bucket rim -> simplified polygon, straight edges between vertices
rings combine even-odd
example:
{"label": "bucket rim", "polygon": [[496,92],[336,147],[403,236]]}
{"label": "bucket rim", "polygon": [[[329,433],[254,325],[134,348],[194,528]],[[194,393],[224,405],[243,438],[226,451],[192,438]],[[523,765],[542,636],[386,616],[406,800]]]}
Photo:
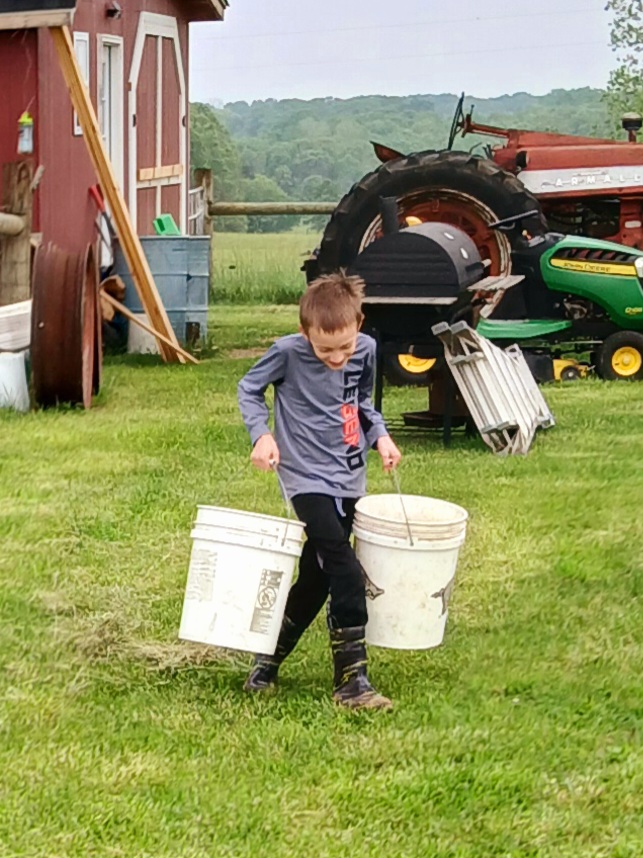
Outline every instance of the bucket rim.
{"label": "bucket rim", "polygon": [[[417,494],[380,493],[364,495],[357,503],[355,508],[356,514],[368,518],[381,521],[386,521],[386,519],[371,512],[365,511],[363,505],[360,509],[360,505],[373,498],[382,499],[388,499],[392,501],[399,501],[401,496],[402,500],[419,498],[423,500],[434,501],[449,507],[458,513],[458,517],[452,521],[446,522],[435,522],[436,525],[441,526],[455,524],[459,524],[468,521],[469,515],[468,511],[463,507],[453,502],[439,498]],[[412,518],[412,515],[407,513],[410,524],[422,527],[429,527],[432,525],[424,521]]]}
{"label": "bucket rim", "polygon": [[466,541],[466,527],[454,535],[446,536],[428,537],[423,535],[418,537],[413,533],[413,545],[409,541],[408,534],[401,534],[389,535],[366,529],[358,525],[354,525],[353,530],[356,539],[366,544],[390,548],[417,553],[424,552],[429,553],[450,551],[461,548]]}
{"label": "bucket rim", "polygon": [[[303,530],[305,523],[295,518],[289,518],[253,512],[226,507],[216,506],[205,504],[197,504],[197,510],[205,509],[214,511],[218,511],[230,513],[248,518],[261,519],[267,521],[277,522],[281,524],[295,525],[299,527]],[[203,521],[198,524],[205,524]]]}

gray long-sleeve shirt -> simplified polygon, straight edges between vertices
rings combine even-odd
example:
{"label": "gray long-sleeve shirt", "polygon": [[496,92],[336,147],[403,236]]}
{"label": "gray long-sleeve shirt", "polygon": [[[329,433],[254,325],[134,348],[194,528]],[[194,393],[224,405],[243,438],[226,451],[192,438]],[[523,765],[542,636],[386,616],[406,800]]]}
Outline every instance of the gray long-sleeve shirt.
{"label": "gray long-sleeve shirt", "polygon": [[361,497],[366,491],[366,451],[380,437],[388,434],[383,418],[371,402],[375,363],[376,343],[370,336],[359,333],[355,352],[341,370],[332,370],[316,357],[308,340],[299,333],[278,339],[238,384],[239,407],[253,445],[263,435],[269,433],[269,410],[265,400],[265,392],[269,385],[274,385],[274,437],[280,452],[280,474],[289,497],[304,493],[316,493],[339,497]]}

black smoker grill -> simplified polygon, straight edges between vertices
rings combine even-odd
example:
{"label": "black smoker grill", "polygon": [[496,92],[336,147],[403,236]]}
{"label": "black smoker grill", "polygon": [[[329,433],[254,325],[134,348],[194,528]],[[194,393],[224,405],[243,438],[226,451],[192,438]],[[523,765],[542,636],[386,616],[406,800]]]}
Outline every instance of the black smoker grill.
{"label": "black smoker grill", "polygon": [[[359,275],[366,283],[364,304],[365,328],[378,342],[378,361],[374,398],[376,407],[381,409],[383,356],[411,353],[420,358],[440,358],[443,354],[442,344],[431,332],[432,326],[444,320],[450,324],[463,319],[473,327],[477,321],[477,307],[487,302],[491,293],[502,292],[520,278],[508,276],[485,277],[486,267],[475,244],[467,234],[449,224],[430,222],[390,232],[368,245],[356,258],[350,267],[349,273]],[[443,375],[447,388],[451,387],[451,374],[447,371]],[[445,402],[449,400],[449,389],[443,397]],[[443,398],[442,393],[431,397],[436,400]],[[432,402],[431,409],[433,416],[437,416]]]}
{"label": "black smoker grill", "polygon": [[394,343],[401,349],[396,353],[406,353],[411,346],[422,343],[425,352],[421,356],[434,357],[442,353],[441,343],[429,333],[432,325],[470,309],[474,293],[470,288],[484,279],[484,267],[475,244],[466,234],[446,224],[426,223],[386,235],[367,246],[353,262],[350,271],[362,277],[366,285],[364,308],[367,326],[377,332],[382,343]]}

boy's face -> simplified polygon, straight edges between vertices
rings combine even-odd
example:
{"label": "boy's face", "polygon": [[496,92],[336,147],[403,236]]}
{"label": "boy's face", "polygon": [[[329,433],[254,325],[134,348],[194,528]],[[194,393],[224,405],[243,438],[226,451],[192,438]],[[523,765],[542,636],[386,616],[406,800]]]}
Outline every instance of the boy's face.
{"label": "boy's face", "polygon": [[359,329],[357,323],[350,326],[331,333],[312,327],[307,332],[300,328],[301,333],[309,342],[317,358],[329,368],[335,370],[339,370],[343,368],[355,351]]}

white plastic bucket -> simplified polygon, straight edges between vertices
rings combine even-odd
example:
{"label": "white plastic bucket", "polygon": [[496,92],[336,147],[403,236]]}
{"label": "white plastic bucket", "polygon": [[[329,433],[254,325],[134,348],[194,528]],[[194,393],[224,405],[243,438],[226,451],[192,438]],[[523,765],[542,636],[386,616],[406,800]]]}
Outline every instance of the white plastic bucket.
{"label": "white plastic bucket", "polygon": [[26,371],[25,352],[0,352],[0,408],[11,408],[25,413],[30,407],[30,402]]}
{"label": "white plastic bucket", "polygon": [[[460,547],[464,543],[468,514],[462,507],[438,499],[408,495],[389,494],[368,496],[360,500],[356,507],[354,527],[356,553],[371,582],[366,639],[372,645],[397,649],[427,649],[440,645],[443,639],[448,613],[448,604],[452,592]],[[404,509],[409,521],[407,526]]]}
{"label": "white plastic bucket", "polygon": [[179,635],[182,639],[233,649],[266,654],[274,654],[295,566],[303,546],[304,524],[300,521],[203,505],[198,507],[197,517],[191,534],[193,542]]}
{"label": "white plastic bucket", "polygon": [[[134,322],[130,320],[128,330],[127,352],[131,354],[159,354],[159,349],[158,342],[154,336],[142,328]],[[149,326],[150,324],[148,317],[145,313],[135,313],[134,315]]]}

